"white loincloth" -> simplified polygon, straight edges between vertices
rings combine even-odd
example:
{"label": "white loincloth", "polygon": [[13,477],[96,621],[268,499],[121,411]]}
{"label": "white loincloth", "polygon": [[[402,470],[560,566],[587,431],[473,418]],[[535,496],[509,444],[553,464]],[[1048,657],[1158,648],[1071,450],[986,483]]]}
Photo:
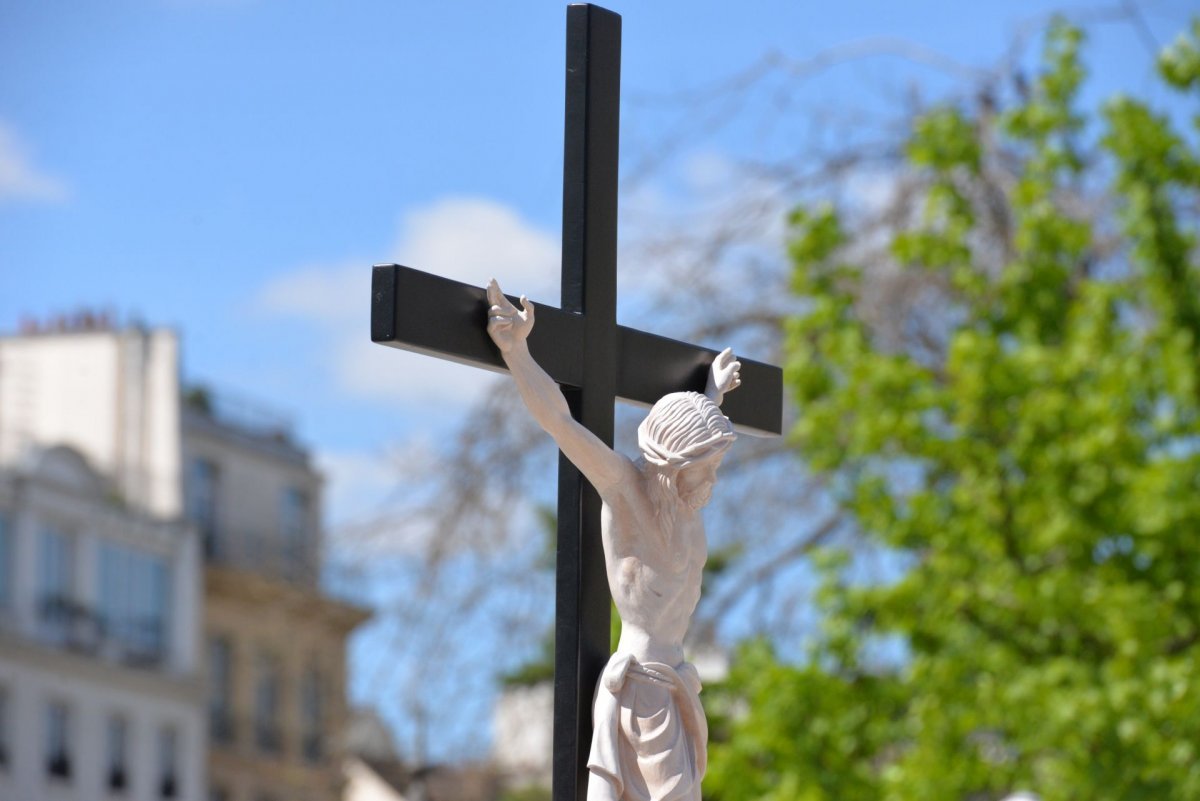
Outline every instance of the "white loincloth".
{"label": "white loincloth", "polygon": [[612,656],[601,677],[594,705],[594,731],[588,766],[592,774],[590,781],[606,780],[612,787],[614,796],[625,801],[701,801],[700,784],[706,769],[707,723],[699,698],[701,684],[695,667],[686,661],[675,668],[656,662],[641,664],[630,654],[618,652]]}

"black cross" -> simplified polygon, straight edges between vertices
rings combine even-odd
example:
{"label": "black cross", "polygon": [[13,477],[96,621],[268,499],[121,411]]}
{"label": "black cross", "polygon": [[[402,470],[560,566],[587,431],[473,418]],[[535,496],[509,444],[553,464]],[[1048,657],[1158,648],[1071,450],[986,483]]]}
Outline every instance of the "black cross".
{"label": "black cross", "polygon": [[[528,348],[538,363],[561,387],[575,418],[611,447],[615,398],[651,405],[670,391],[704,391],[708,369],[717,352],[616,324],[617,199],[621,17],[595,5],[568,6],[561,310],[540,303]],[[559,462],[555,648],[553,792],[554,801],[582,801],[586,796],[593,693],[598,677],[609,656],[610,601],[600,534],[601,498],[561,453]],[[486,290],[398,265],[382,265],[373,270],[371,334],[374,342],[500,371],[505,365],[486,331]],[[779,368],[740,357],[742,387],[725,398],[722,409],[741,431],[777,436],[782,427],[782,376]]]}

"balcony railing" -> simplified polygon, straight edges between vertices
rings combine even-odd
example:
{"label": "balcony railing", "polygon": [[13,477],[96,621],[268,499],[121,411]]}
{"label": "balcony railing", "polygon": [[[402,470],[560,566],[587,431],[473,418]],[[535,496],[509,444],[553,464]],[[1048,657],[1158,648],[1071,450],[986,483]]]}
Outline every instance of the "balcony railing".
{"label": "balcony railing", "polygon": [[103,630],[106,642],[115,644],[119,650],[122,660],[129,664],[148,666],[154,666],[160,664],[166,656],[165,622],[159,618],[142,617],[118,619],[108,618],[103,619]]}
{"label": "balcony railing", "polygon": [[107,617],[71,598],[62,596],[45,596],[39,604],[38,631],[40,636],[48,642],[86,653],[99,653],[126,664],[145,667],[155,667],[163,662],[167,654],[167,647],[164,621],[154,617],[131,618]]}
{"label": "balcony railing", "polygon": [[287,547],[278,535],[260,531],[216,531],[205,545],[205,557],[209,564],[234,568],[286,581],[299,586],[314,588],[319,584],[319,558],[316,545],[304,548]]}
{"label": "balcony railing", "polygon": [[215,388],[210,385],[196,385],[184,389],[182,400],[186,409],[223,425],[254,437],[266,439],[289,445],[293,445],[295,424],[289,415],[256,399],[249,398],[224,388]]}
{"label": "balcony railing", "polygon": [[39,632],[42,637],[56,644],[91,652],[98,648],[103,638],[103,622],[97,613],[73,599],[63,596],[48,596],[43,598],[39,606]]}

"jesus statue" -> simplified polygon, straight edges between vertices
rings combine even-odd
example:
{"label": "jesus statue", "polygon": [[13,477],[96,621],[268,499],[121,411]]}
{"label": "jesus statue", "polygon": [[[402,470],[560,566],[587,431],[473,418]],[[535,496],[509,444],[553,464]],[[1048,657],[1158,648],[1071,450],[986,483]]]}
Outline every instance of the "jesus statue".
{"label": "jesus statue", "polygon": [[705,393],[676,392],[659,399],[638,429],[639,458],[635,461],[615,452],[573,418],[558,386],[531,357],[526,340],[534,324],[534,306],[522,295],[520,310],[509,301],[493,279],[488,286],[488,333],[500,351],[530,413],[598,492],[602,500],[602,536],[609,587],[623,625],[618,646],[604,670],[595,696],[593,737],[589,758],[588,801],[699,801],[706,764],[707,722],[699,699],[700,683],[696,668],[684,660],[683,640],[698,601],[707,550],[700,510],[708,502],[720,462],[736,436],[731,423],[718,408],[725,393],[740,385],[739,365],[728,348],[718,355],[711,366]]}

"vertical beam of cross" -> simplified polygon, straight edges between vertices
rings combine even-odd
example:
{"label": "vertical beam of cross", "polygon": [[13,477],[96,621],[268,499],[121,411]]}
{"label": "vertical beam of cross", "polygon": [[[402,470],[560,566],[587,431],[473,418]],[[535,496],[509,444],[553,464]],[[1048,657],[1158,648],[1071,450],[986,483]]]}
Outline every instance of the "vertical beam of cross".
{"label": "vertical beam of cross", "polygon": [[[574,418],[612,447],[617,373],[616,272],[620,62],[620,16],[594,6],[573,5],[568,8],[561,297],[561,309],[584,317],[583,378],[580,388],[563,388]],[[554,801],[583,801],[587,792],[587,760],[592,728],[591,711],[594,688],[609,654],[610,602],[600,530],[601,499],[575,466],[559,454],[555,648],[553,790]]]}

